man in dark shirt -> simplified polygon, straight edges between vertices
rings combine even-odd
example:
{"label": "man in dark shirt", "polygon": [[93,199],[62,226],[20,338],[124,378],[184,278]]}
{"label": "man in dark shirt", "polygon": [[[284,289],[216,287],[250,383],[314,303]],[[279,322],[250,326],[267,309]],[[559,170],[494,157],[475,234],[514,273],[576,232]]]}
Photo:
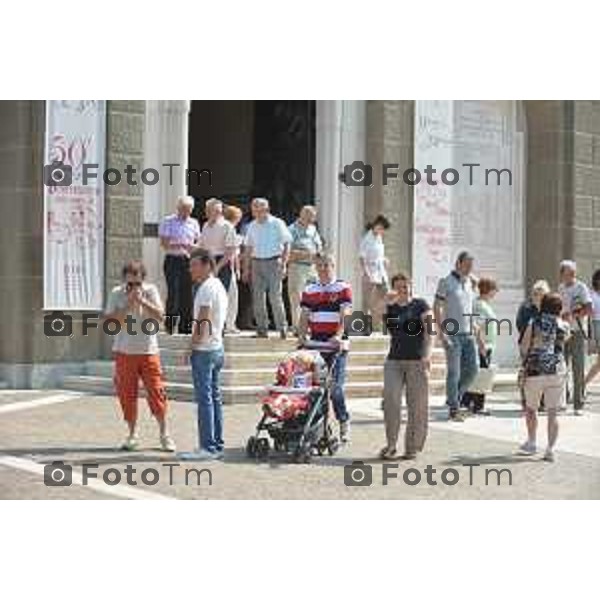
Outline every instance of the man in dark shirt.
{"label": "man in dark shirt", "polygon": [[411,282],[408,275],[401,273],[394,276],[391,281],[392,290],[389,295],[385,318],[385,323],[391,337],[390,348],[384,367],[384,399],[383,406],[387,445],[380,453],[382,460],[398,458],[396,449],[400,428],[403,389],[406,388],[408,419],[404,442],[404,459],[413,459],[423,448],[427,436],[428,416],[428,388],[431,359],[431,342],[430,331],[432,314],[429,306],[425,300],[412,297]]}

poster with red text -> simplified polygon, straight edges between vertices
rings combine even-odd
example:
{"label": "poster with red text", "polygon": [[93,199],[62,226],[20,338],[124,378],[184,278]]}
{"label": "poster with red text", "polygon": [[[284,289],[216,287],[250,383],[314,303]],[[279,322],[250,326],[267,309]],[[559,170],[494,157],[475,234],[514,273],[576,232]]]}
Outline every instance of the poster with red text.
{"label": "poster with red text", "polygon": [[[102,177],[105,167],[106,119],[106,100],[55,100],[46,102],[46,117],[44,169],[44,310],[99,310],[103,307],[104,285],[104,185]],[[92,164],[98,176],[83,183],[84,164]]]}

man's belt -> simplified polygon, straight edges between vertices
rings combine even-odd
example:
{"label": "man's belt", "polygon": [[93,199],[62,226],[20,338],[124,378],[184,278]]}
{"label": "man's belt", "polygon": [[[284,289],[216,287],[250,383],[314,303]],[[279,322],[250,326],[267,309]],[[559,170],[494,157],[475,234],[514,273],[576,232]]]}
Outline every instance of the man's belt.
{"label": "man's belt", "polygon": [[274,256],[266,258],[261,258],[253,257],[252,260],[261,261],[268,261],[280,259],[282,257],[279,255],[275,256]]}

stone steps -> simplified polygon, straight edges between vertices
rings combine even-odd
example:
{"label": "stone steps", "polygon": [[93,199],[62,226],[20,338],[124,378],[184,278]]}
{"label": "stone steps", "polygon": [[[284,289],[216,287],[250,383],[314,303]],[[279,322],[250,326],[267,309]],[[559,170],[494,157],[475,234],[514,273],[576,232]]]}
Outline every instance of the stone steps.
{"label": "stone steps", "polygon": [[[253,403],[258,401],[266,386],[273,383],[278,362],[297,347],[297,339],[282,340],[273,333],[269,339],[258,339],[248,332],[241,335],[225,337],[226,358],[222,375],[224,403]],[[345,391],[349,400],[356,398],[381,398],[383,389],[383,364],[387,354],[388,338],[380,334],[369,337],[352,338],[347,368]],[[161,348],[161,359],[165,375],[168,394],[172,399],[188,401],[194,398],[189,358],[190,336],[158,334]],[[66,377],[63,386],[68,389],[103,394],[113,395],[113,366],[111,361],[92,361],[87,364],[86,375],[79,377]],[[435,348],[432,357],[432,374],[430,388],[432,394],[443,394],[445,387],[445,357],[442,348]],[[498,386],[514,385],[517,379],[515,374],[512,382],[506,382],[499,375]]]}
{"label": "stone steps", "polygon": [[[252,352],[259,348],[264,352],[289,352],[295,350],[298,344],[297,338],[290,336],[285,340],[281,340],[277,334],[271,332],[268,339],[257,339],[252,332],[244,332],[239,335],[224,335],[224,347],[226,352]],[[351,350],[387,350],[389,337],[378,334],[366,337],[351,337],[350,342]],[[171,335],[159,332],[158,337],[161,350],[183,350],[189,353],[190,341],[190,336],[177,334]]]}
{"label": "stone steps", "polygon": [[[259,368],[226,368],[222,369],[222,381],[224,386],[247,385],[267,385],[273,382],[275,371],[273,367]],[[383,365],[361,365],[349,364],[346,373],[348,382],[365,382],[383,379]],[[191,372],[189,364],[178,366],[164,366],[164,374],[167,381],[186,383],[191,383]],[[104,377],[113,377],[113,363],[108,361],[96,361],[87,364],[86,375]],[[441,365],[432,365],[432,379],[442,379],[445,375],[445,368]]]}
{"label": "stone steps", "polygon": [[[93,393],[99,395],[114,395],[114,391],[112,377],[87,375],[66,377],[63,383],[64,389]],[[224,385],[222,389],[224,403],[228,404],[249,403],[257,403],[264,390],[264,385],[236,385],[232,386]],[[383,390],[383,381],[379,379],[375,381],[369,381],[347,382],[345,389],[348,400],[359,398],[381,398]],[[193,387],[191,383],[167,381],[166,387],[168,395],[172,400],[185,401],[193,401]],[[516,391],[516,372],[499,373],[496,378],[494,391]],[[440,395],[444,393],[445,383],[444,379],[430,380],[430,394]],[[140,395],[144,395],[143,388]]]}

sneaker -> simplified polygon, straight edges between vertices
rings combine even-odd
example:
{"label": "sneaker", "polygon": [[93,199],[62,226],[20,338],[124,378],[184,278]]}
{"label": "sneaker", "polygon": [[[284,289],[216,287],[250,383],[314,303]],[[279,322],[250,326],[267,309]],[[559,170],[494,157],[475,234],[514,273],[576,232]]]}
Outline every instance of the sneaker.
{"label": "sneaker", "polygon": [[456,409],[451,409],[448,414],[448,420],[450,421],[459,422],[463,422],[465,418],[463,413]]}
{"label": "sneaker", "polygon": [[523,455],[534,455],[537,451],[536,445],[528,441],[527,441],[519,447],[519,453]]}
{"label": "sneaker", "polygon": [[543,460],[549,462],[554,462],[555,458],[554,453],[552,449],[548,448],[545,452],[544,457],[543,455]]}
{"label": "sneaker", "polygon": [[138,449],[139,441],[136,435],[129,435],[119,449],[126,451],[134,451]]}
{"label": "sneaker", "polygon": [[400,458],[400,460],[415,460],[417,455],[416,452],[405,452]]}
{"label": "sneaker", "polygon": [[350,440],[350,421],[348,420],[343,422],[340,422],[339,427],[339,431],[340,441],[343,443],[348,443]]}
{"label": "sneaker", "polygon": [[269,332],[260,330],[256,332],[255,337],[261,339],[268,339],[268,333]]}
{"label": "sneaker", "polygon": [[196,450],[192,452],[183,452],[177,454],[177,459],[184,461],[206,461],[215,460],[220,458],[219,453],[215,452],[211,452],[202,448],[201,450]]}
{"label": "sneaker", "polygon": [[577,416],[583,416],[584,413],[582,408],[579,408],[574,410],[574,415]]}
{"label": "sneaker", "polygon": [[176,446],[172,438],[168,435],[161,435],[160,438],[160,445],[162,450],[166,452],[176,452]]}
{"label": "sneaker", "polygon": [[287,333],[285,329],[284,329],[280,331],[280,339],[282,340],[286,340],[287,338]]}
{"label": "sneaker", "polygon": [[390,448],[387,446],[381,450],[379,454],[379,458],[382,460],[390,460],[398,458],[398,456],[396,448]]}

